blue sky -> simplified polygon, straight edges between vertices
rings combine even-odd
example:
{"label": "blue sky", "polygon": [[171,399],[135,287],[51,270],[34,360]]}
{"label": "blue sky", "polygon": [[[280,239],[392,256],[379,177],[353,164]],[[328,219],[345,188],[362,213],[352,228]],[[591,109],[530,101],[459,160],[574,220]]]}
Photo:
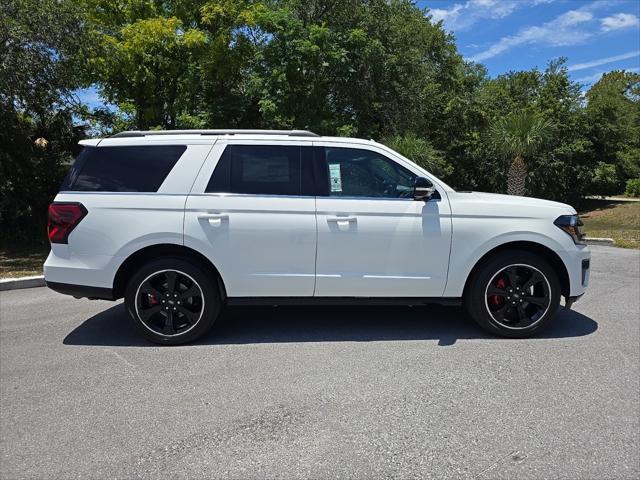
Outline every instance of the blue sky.
{"label": "blue sky", "polygon": [[429,8],[434,20],[442,20],[446,30],[454,33],[459,51],[465,58],[482,63],[487,67],[490,75],[494,76],[512,70],[524,70],[537,67],[543,70],[549,60],[560,57],[567,57],[567,64],[572,78],[581,83],[587,88],[598,80],[603,73],[615,69],[622,69],[638,72],[640,68],[640,0],[606,0],[594,1],[572,0],[421,0],[418,5]]}

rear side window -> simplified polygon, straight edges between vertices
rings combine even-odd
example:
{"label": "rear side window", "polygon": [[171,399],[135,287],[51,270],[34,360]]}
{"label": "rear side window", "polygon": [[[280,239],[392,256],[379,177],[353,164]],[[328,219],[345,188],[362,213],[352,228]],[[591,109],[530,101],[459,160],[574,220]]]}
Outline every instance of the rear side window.
{"label": "rear side window", "polygon": [[64,191],[138,192],[156,192],[186,149],[184,145],[155,145],[147,146],[85,147],[77,158],[69,172],[61,188]]}
{"label": "rear side window", "polygon": [[206,191],[210,193],[233,193],[267,195],[304,195],[312,186],[313,180],[311,176],[312,162],[304,162],[308,165],[303,165],[303,154],[306,149],[298,146],[248,145],[228,145],[224,151],[208,184]]}

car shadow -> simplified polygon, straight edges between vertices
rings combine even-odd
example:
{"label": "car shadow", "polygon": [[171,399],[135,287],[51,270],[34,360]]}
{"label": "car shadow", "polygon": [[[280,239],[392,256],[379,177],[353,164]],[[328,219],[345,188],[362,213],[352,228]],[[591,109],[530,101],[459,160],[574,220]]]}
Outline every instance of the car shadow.
{"label": "car shadow", "polygon": [[[194,345],[219,345],[298,342],[359,342],[382,341],[437,340],[439,346],[454,345],[458,339],[487,339],[499,341],[508,341],[485,333],[467,316],[461,308],[436,306],[406,307],[298,307],[228,307],[224,309],[213,330]],[[119,304],[89,318],[67,335],[63,342],[66,345],[105,346],[150,346],[154,345],[139,336],[130,323],[123,304]],[[533,339],[578,337],[588,335],[596,331],[599,325],[592,319],[575,311],[561,308],[552,324]]]}

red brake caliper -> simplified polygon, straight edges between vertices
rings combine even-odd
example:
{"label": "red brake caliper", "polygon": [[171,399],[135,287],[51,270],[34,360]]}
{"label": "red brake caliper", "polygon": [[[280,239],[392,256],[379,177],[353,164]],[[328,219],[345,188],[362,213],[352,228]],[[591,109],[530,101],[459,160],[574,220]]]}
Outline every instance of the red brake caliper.
{"label": "red brake caliper", "polygon": [[[504,297],[497,295],[493,295],[489,297],[489,301],[491,305],[498,307],[503,305],[505,301]],[[506,285],[506,282],[504,278],[500,278],[495,282],[494,286],[501,289],[505,289]]]}
{"label": "red brake caliper", "polygon": [[156,298],[155,295],[151,294],[147,294],[148,296],[149,305],[155,305],[159,303],[159,299]]}

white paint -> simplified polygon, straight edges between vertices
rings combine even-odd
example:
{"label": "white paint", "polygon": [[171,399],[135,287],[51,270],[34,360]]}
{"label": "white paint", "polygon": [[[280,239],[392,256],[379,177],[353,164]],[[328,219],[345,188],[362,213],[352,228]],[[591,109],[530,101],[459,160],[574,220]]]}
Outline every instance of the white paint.
{"label": "white paint", "polygon": [[[528,241],[544,245],[558,254],[570,273],[571,295],[580,295],[586,289],[581,283],[581,260],[591,257],[587,246],[576,246],[568,235],[552,223],[558,216],[576,213],[569,205],[530,198],[488,194],[456,192],[428,172],[392,150],[373,141],[334,137],[298,137],[251,134],[214,136],[176,135],[105,139],[94,143],[97,147],[117,145],[185,144],[189,147],[156,193],[117,193],[61,192],[55,200],[81,202],[89,212],[69,237],[69,245],[54,245],[45,265],[45,278],[52,282],[111,288],[118,269],[129,256],[144,247],[159,244],[187,245],[209,258],[220,272],[229,296],[267,297],[272,296],[460,297],[471,268],[490,250],[507,242]],[[338,146],[372,150],[431,180],[441,198],[425,202],[407,199],[316,197],[264,195],[204,194],[210,176],[227,144],[266,145]]]}

